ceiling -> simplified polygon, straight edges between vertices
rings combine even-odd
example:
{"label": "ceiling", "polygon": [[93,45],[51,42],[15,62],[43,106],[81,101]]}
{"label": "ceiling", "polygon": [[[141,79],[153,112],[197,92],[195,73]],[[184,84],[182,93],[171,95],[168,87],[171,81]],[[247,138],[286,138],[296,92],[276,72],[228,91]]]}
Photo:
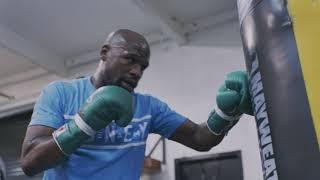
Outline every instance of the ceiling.
{"label": "ceiling", "polygon": [[1,116],[11,113],[18,107],[23,108],[33,103],[41,88],[50,81],[74,76],[76,72],[72,70],[83,64],[89,64],[97,59],[97,51],[107,34],[119,28],[128,28],[139,32],[145,35],[150,44],[155,44],[166,40],[170,40],[180,45],[188,44],[188,36],[192,33],[196,33],[207,27],[211,27],[218,23],[237,18],[236,7],[236,0],[154,0],[89,0],[31,0],[27,1],[15,0],[0,0],[0,112]]}

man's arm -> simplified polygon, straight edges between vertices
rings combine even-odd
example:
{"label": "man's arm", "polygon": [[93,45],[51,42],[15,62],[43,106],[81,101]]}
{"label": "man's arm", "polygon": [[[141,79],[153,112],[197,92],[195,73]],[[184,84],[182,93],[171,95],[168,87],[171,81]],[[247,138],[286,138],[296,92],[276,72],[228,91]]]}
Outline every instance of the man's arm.
{"label": "man's arm", "polygon": [[210,131],[207,126],[206,123],[198,124],[195,123],[188,119],[179,127],[177,129],[169,139],[175,141],[193,149],[199,151],[208,151],[213,147],[219,144],[222,140],[224,136],[225,135],[216,135],[211,132]]}
{"label": "man's arm", "polygon": [[196,150],[201,151],[207,151],[221,142],[226,133],[236,124],[243,113],[252,115],[252,111],[249,92],[248,87],[248,81],[246,73],[241,71],[237,71],[228,74],[224,84],[220,88],[216,97],[217,106],[210,114],[207,123],[203,123],[199,125],[194,123],[188,119],[179,127],[176,130],[173,134],[170,139],[180,143]]}
{"label": "man's arm", "polygon": [[22,168],[26,175],[32,176],[42,171],[53,167],[63,160],[64,155],[68,156],[75,152],[89,137],[94,135],[96,131],[106,127],[110,122],[116,119],[116,123],[120,126],[126,126],[133,119],[132,100],[132,96],[129,92],[122,88],[114,86],[106,86],[98,89],[95,93],[91,95],[90,101],[85,102],[76,115],[74,120],[70,120],[58,129],[56,129],[40,125],[29,126],[26,135],[22,148],[21,163]]}
{"label": "man's arm", "polygon": [[39,125],[34,126],[29,126],[27,129],[26,135],[23,143],[21,155],[21,166],[26,175],[32,176],[42,171],[53,167],[63,160],[64,156],[65,157],[53,139],[52,134],[56,129]]}

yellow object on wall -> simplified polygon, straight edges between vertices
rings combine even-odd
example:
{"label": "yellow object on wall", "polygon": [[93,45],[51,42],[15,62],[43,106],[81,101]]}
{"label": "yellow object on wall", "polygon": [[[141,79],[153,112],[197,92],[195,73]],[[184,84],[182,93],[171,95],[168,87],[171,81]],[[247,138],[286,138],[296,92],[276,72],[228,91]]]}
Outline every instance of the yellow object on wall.
{"label": "yellow object on wall", "polygon": [[295,37],[297,44],[300,62],[302,67],[303,77],[305,82],[308,99],[315,128],[317,136],[318,142],[319,147],[320,145],[320,80],[320,0],[288,0],[288,10],[293,22],[293,26]]}

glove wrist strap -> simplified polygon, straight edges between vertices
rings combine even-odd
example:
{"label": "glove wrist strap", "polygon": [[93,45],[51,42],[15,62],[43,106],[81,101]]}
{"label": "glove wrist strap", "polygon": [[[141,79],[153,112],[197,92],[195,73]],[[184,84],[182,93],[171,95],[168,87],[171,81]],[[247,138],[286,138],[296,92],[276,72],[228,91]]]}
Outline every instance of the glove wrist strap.
{"label": "glove wrist strap", "polygon": [[232,116],[226,114],[218,108],[215,108],[210,114],[208,119],[207,122],[207,126],[210,132],[211,132],[215,135],[220,135],[225,133],[229,131],[236,123],[242,115]]}
{"label": "glove wrist strap", "polygon": [[94,136],[96,131],[91,128],[81,117],[79,114],[76,114],[75,118],[75,122],[79,129],[81,129],[83,132],[92,137],[93,136]]}
{"label": "glove wrist strap", "polygon": [[90,136],[83,131],[83,130],[79,128],[75,121],[76,120],[71,120],[58,129],[54,131],[52,135],[55,142],[63,154],[67,155],[67,156],[71,154],[75,151],[82,145],[84,141],[88,139]]}
{"label": "glove wrist strap", "polygon": [[232,116],[225,114],[222,110],[217,107],[216,106],[215,111],[219,116],[225,120],[230,121],[238,120],[242,115],[243,114]]}

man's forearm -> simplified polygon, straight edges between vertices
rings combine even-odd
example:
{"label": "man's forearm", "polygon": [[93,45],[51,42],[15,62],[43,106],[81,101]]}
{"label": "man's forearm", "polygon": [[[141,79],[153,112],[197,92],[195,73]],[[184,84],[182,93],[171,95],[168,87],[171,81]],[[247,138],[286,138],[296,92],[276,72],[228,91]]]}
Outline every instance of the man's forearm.
{"label": "man's forearm", "polygon": [[197,131],[196,131],[194,136],[195,140],[197,143],[199,147],[202,147],[200,148],[204,150],[202,151],[207,151],[211,149],[213,147],[217,145],[223,140],[224,136],[224,134],[220,135],[213,134],[209,129],[206,123],[200,123],[202,124],[198,125]]}
{"label": "man's forearm", "polygon": [[59,148],[52,137],[53,136],[43,136],[30,140],[26,140],[29,142],[25,142],[24,145],[21,158],[21,166],[26,175],[31,176],[32,176],[45,170],[55,166],[56,165],[60,162],[62,161],[65,156],[64,155]]}
{"label": "man's forearm", "polygon": [[190,120],[186,120],[175,132],[170,139],[180,143],[195,150],[200,151],[207,151],[211,149],[213,147],[220,143],[224,136],[225,135],[216,135],[211,132],[208,128],[206,123],[198,124],[195,123]]}

